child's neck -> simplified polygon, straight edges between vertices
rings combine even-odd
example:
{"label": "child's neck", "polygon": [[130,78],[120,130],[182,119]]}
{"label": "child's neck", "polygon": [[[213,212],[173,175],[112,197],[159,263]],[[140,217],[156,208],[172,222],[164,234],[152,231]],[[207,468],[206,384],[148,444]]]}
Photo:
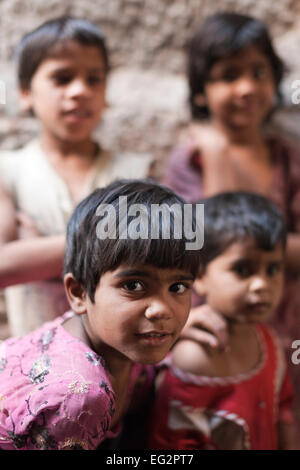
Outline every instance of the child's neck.
{"label": "child's neck", "polygon": [[227,141],[233,144],[250,147],[260,146],[264,144],[264,138],[260,127],[255,126],[233,127],[228,126],[224,123],[218,120],[212,120],[211,123],[213,127],[214,127],[226,137]]}
{"label": "child's neck", "polygon": [[40,143],[43,150],[47,156],[55,157],[57,159],[66,159],[72,157],[84,157],[85,161],[90,159],[92,161],[96,153],[96,145],[90,137],[82,141],[76,142],[65,141],[52,136],[48,133],[42,132],[40,139]]}

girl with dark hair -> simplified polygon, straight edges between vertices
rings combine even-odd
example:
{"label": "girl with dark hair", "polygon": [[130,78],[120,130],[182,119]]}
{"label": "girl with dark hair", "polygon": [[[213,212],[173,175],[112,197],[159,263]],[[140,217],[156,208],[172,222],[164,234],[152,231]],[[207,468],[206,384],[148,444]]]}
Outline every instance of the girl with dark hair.
{"label": "girl with dark hair", "polygon": [[[293,341],[300,338],[299,320],[300,302],[299,288],[300,258],[300,154],[281,138],[270,133],[266,126],[272,113],[280,104],[280,84],[284,71],[284,65],[276,53],[265,24],[261,20],[245,15],[227,12],[208,17],[192,36],[188,52],[188,64],[189,98],[193,121],[182,144],[175,148],[165,168],[164,183],[190,202],[195,202],[204,196],[208,196],[224,191],[244,190],[258,193],[271,198],[282,211],[286,219],[288,234],[287,240],[286,279],[282,300],[270,320],[283,340],[295,388],[299,390],[300,384],[299,366],[293,365],[291,359]],[[298,426],[298,439],[300,443],[300,402],[297,394],[295,409]],[[220,325],[219,320],[211,323],[205,318],[205,329],[216,332]],[[213,337],[201,332],[200,338],[214,343]],[[193,305],[199,304],[202,300],[194,293]],[[224,332],[224,322],[221,326]]]}

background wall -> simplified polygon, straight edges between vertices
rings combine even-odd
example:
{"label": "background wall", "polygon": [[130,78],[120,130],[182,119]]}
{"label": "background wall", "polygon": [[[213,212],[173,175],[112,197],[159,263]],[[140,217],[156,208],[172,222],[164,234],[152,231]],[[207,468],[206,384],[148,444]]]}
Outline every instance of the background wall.
{"label": "background wall", "polygon": [[[0,0],[0,79],[6,83],[6,105],[0,105],[0,148],[17,148],[38,133],[38,124],[34,119],[23,116],[19,112],[13,60],[13,51],[23,35],[43,22],[56,16],[66,14],[86,17],[100,26],[107,37],[113,70],[110,77],[107,96],[108,106],[103,121],[95,133],[103,145],[116,150],[121,149],[151,152],[162,163],[158,168],[158,173],[162,171],[163,162],[179,133],[189,119],[185,73],[185,44],[192,30],[208,15],[218,11],[231,10],[252,15],[262,19],[266,22],[274,39],[278,52],[290,68],[283,83],[284,109],[274,117],[274,126],[293,140],[300,138],[300,106],[291,103],[293,80],[300,80],[300,0],[205,0],[46,0]],[[0,315],[0,338],[6,336],[5,315]],[[1,331],[1,318],[5,327]]]}

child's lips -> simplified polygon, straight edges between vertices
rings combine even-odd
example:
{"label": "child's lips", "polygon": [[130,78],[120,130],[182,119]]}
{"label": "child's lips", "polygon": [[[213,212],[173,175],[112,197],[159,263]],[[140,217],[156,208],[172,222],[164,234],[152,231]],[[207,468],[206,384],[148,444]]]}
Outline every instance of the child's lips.
{"label": "child's lips", "polygon": [[144,345],[157,346],[164,345],[162,344],[166,343],[173,335],[174,334],[166,331],[148,331],[150,332],[139,333],[135,333],[138,338]]}
{"label": "child's lips", "polygon": [[74,108],[74,109],[63,111],[63,113],[62,114],[65,120],[73,122],[79,122],[88,119],[92,117],[92,112],[89,110],[85,108]]}
{"label": "child's lips", "polygon": [[269,302],[258,302],[248,305],[248,307],[249,311],[254,314],[258,313],[263,313],[270,310],[271,306],[271,303]]}

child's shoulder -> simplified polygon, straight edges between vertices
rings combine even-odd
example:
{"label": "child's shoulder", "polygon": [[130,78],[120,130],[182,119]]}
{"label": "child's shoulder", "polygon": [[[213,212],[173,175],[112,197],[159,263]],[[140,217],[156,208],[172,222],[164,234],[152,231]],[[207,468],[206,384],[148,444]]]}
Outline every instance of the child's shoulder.
{"label": "child's shoulder", "polygon": [[21,147],[16,149],[5,150],[5,149],[0,150],[0,166],[1,176],[9,179],[12,177],[16,178],[16,175],[21,174],[25,171],[28,173],[35,169],[37,160],[42,157],[42,151],[39,145],[37,140],[33,140]]}
{"label": "child's shoulder", "polygon": [[214,359],[216,352],[209,346],[203,345],[195,341],[191,340],[180,340],[175,346],[172,351],[172,364],[176,367],[180,369],[185,372],[197,375],[210,376],[212,372],[213,368]]}
{"label": "child's shoulder", "polygon": [[126,151],[128,152],[121,152],[111,153],[110,174],[110,178],[113,180],[119,178],[144,178],[148,176],[155,162],[153,156],[149,153],[140,153],[132,152]]}

